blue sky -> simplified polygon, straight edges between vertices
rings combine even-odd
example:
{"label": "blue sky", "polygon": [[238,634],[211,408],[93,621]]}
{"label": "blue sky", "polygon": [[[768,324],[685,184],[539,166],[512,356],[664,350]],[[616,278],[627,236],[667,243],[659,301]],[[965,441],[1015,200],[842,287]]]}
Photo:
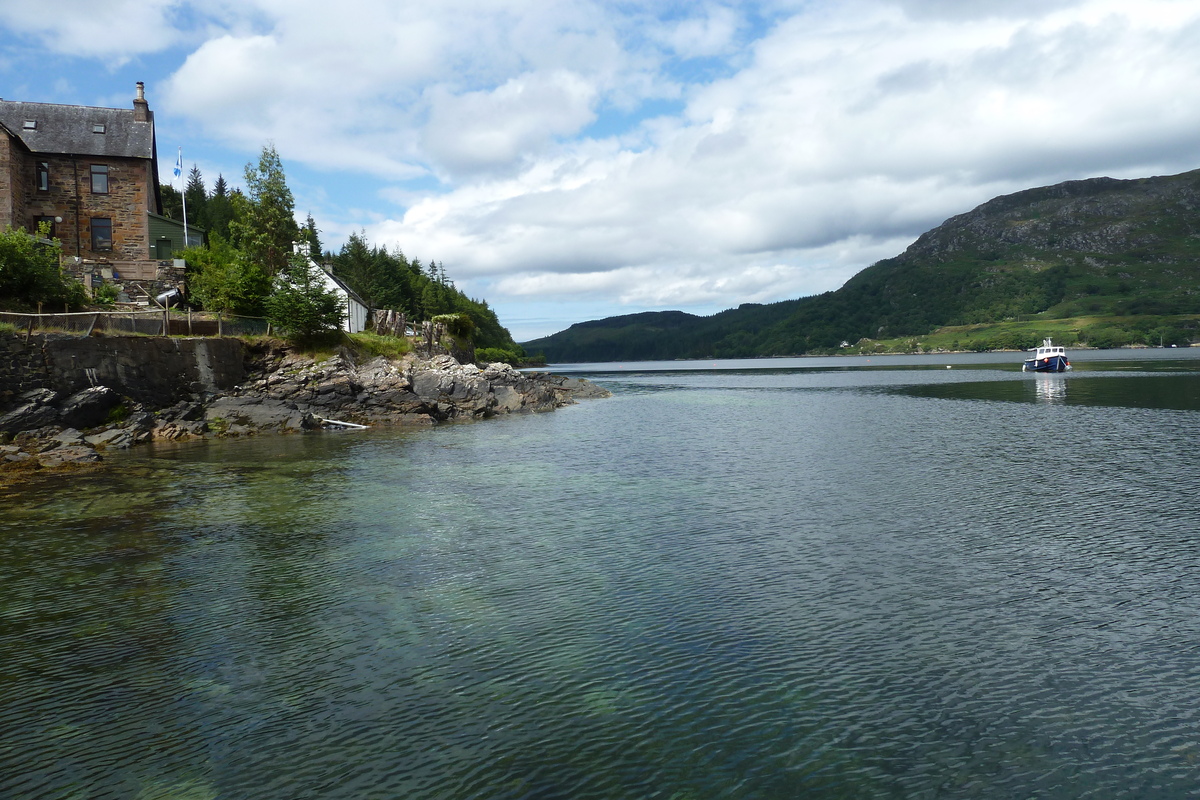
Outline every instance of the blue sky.
{"label": "blue sky", "polygon": [[461,289],[489,301],[519,341],[551,333],[578,321],[647,310],[676,309],[705,314],[749,302],[771,302],[835,289],[857,271],[908,246],[920,233],[996,195],[1076,178],[1170,174],[1200,167],[1200,7],[1196,0],[876,0],[745,2],[584,2],[344,0],[335,4],[313,0],[60,0],[52,14],[35,4],[0,4],[0,94],[4,99],[127,107],[139,79],[156,114],[160,159],[170,165],[178,146],[211,186],[218,174],[240,186],[244,167],[270,141],[282,157],[300,221],[311,212],[327,246],[338,247],[352,231],[423,260],[440,259]]}

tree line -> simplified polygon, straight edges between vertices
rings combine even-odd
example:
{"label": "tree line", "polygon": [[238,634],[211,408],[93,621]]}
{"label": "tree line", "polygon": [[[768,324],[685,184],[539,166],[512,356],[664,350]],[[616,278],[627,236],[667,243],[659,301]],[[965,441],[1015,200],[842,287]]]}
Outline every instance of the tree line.
{"label": "tree line", "polygon": [[296,224],[293,198],[278,153],[269,145],[264,147],[257,162],[245,165],[244,190],[230,189],[221,175],[210,193],[197,166],[193,166],[182,194],[170,187],[162,186],[164,214],[181,217],[186,198],[188,220],[207,230],[208,247],[189,248],[180,255],[187,261],[190,300],[207,310],[250,316],[265,316],[286,330],[297,328],[297,314],[305,318],[304,330],[338,327],[341,311],[331,306],[327,294],[305,258],[293,256],[293,242],[306,242],[310,253],[372,307],[398,310],[414,321],[445,315],[461,315],[469,319],[475,344],[500,360],[516,360],[525,355],[485,301],[471,298],[457,288],[441,262],[407,258],[399,248],[389,249],[369,244],[364,233],[353,234],[338,252],[324,251],[311,213],[303,226]]}

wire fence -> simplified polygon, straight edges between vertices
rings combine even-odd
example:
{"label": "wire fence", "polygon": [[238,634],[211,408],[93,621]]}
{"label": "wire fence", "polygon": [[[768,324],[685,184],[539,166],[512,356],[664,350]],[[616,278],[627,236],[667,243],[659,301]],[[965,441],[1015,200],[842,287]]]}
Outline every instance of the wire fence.
{"label": "wire fence", "polygon": [[269,322],[262,318],[224,315],[207,313],[200,314],[184,311],[159,309],[147,311],[84,312],[80,313],[24,313],[0,312],[0,324],[6,323],[27,334],[52,332],[86,336],[98,332],[109,335],[234,336],[267,334],[269,330]]}

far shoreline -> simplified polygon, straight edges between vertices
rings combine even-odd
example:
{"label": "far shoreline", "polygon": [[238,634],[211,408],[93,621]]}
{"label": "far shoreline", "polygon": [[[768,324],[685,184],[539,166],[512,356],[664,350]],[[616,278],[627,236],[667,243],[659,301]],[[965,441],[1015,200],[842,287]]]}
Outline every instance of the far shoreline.
{"label": "far shoreline", "polygon": [[[562,371],[619,373],[629,371],[672,371],[672,367],[665,365],[677,365],[677,369],[698,371],[736,362],[764,362],[776,362],[790,360],[847,359],[885,359],[906,358],[933,359],[946,356],[967,356],[982,357],[982,361],[961,363],[1006,363],[996,357],[1031,352],[1031,350],[999,349],[984,351],[962,350],[942,350],[925,353],[917,352],[818,354],[680,359],[621,360],[588,362],[551,362],[544,366],[521,368],[522,373]],[[1082,346],[1068,348],[1068,352],[1109,353],[1115,354],[1138,353],[1200,353],[1200,345],[1193,344],[1187,346],[1159,347],[1144,345],[1127,345],[1115,348],[1101,348]],[[1110,357],[1101,360],[1118,361],[1123,359]],[[643,365],[664,365],[649,368]],[[1018,368],[1021,363],[1014,361]]]}

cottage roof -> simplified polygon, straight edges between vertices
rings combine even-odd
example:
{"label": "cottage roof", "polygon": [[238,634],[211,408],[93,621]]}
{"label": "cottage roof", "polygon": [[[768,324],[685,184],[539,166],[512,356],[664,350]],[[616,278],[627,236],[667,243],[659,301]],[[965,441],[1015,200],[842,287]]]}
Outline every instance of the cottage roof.
{"label": "cottage roof", "polygon": [[15,135],[34,153],[83,155],[105,157],[154,158],[153,114],[149,114],[146,122],[136,122],[133,109],[118,109],[0,100],[0,121],[7,130]]}
{"label": "cottage roof", "polygon": [[[331,289],[335,287],[346,293],[348,297],[365,307],[369,307],[369,304],[364,300],[342,280],[333,274],[331,270],[325,265],[316,262],[310,258],[310,263],[316,263],[318,267],[327,279],[326,283],[327,287]],[[332,282],[333,286],[328,285]]]}

